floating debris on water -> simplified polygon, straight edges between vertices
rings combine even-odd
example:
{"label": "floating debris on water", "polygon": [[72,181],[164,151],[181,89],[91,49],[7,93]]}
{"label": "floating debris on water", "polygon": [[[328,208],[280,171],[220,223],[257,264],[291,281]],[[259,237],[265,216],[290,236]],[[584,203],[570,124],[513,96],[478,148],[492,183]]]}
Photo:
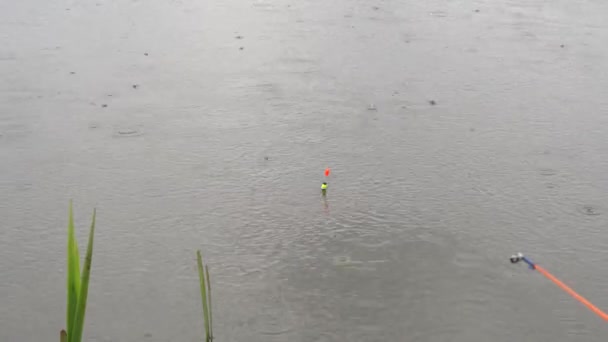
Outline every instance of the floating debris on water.
{"label": "floating debris on water", "polygon": [[269,157],[267,156],[264,157],[265,160],[269,160]]}
{"label": "floating debris on water", "polygon": [[435,100],[431,100],[429,101],[428,101],[430,105],[434,106],[435,105],[437,104]]}
{"label": "floating debris on water", "polygon": [[481,11],[479,9],[475,9],[474,12],[478,13]]}
{"label": "floating debris on water", "polygon": [[76,74],[76,72],[72,71],[69,73],[73,75],[74,74]]}
{"label": "floating debris on water", "polygon": [[238,40],[245,38],[243,36],[239,35],[238,34],[235,38],[236,39],[240,39]]}
{"label": "floating debris on water", "polygon": [[108,107],[108,105],[106,104],[102,104],[101,107],[104,108]]}
{"label": "floating debris on water", "polygon": [[376,6],[371,7],[375,10],[379,10],[379,8],[380,7]]}
{"label": "floating debris on water", "polygon": [[560,47],[563,48],[566,46],[563,44],[561,44]]}
{"label": "floating debris on water", "polygon": [[372,103],[373,104],[369,104],[367,109],[371,111],[373,110],[373,111],[377,110],[377,109],[376,105]]}
{"label": "floating debris on water", "polygon": [[139,85],[136,84],[132,85],[132,87],[133,89],[137,89],[139,87],[137,86]]}
{"label": "floating debris on water", "polygon": [[244,48],[245,47],[240,47],[239,50],[243,50]]}
{"label": "floating debris on water", "polygon": [[146,56],[150,55],[146,52],[146,53],[143,54]]}

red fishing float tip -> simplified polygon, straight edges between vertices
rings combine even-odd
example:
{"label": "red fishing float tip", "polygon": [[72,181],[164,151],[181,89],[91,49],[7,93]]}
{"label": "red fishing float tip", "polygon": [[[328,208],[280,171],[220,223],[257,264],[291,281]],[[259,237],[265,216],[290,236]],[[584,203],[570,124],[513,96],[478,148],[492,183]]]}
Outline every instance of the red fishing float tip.
{"label": "red fishing float tip", "polygon": [[327,178],[330,174],[330,168],[326,168],[325,171],[325,173],[324,173]]}

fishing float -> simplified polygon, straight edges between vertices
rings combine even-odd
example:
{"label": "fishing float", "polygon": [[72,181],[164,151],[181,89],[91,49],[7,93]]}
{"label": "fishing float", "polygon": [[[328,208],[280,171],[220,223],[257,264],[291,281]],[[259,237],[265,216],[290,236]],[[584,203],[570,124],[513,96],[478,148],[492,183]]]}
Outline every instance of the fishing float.
{"label": "fishing float", "polygon": [[[324,181],[321,186],[321,189],[323,193],[325,193],[327,189],[328,186],[327,181]],[[331,171],[330,168],[326,168],[324,172],[324,176],[325,176],[327,180],[329,176]]]}

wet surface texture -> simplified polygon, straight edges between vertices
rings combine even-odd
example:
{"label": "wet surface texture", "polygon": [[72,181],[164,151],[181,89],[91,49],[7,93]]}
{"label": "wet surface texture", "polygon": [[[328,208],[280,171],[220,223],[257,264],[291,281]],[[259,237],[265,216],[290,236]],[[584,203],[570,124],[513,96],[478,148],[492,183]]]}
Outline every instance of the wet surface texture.
{"label": "wet surface texture", "polygon": [[[597,342],[608,340],[607,325],[540,275],[508,261],[512,253],[522,251],[599,306],[608,310],[608,214],[608,114],[608,1],[410,1],[308,0],[144,1],[94,2],[25,0],[0,2],[0,218],[0,341],[42,341],[56,338],[65,318],[65,240],[68,200],[74,199],[79,241],[83,250],[91,211],[98,207],[98,224],[85,331],[87,341],[196,341],[203,336],[194,250],[201,249],[212,273],[216,341],[450,341],[455,342],[570,341]],[[325,167],[333,168],[326,197],[319,196]]]}

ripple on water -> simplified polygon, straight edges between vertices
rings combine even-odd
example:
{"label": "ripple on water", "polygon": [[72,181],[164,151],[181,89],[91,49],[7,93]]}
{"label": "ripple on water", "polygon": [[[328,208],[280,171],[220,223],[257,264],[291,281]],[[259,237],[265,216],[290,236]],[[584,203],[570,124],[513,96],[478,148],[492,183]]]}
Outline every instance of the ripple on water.
{"label": "ripple on water", "polygon": [[471,252],[461,251],[457,251],[452,261],[455,265],[461,268],[479,268],[482,263],[479,256]]}
{"label": "ripple on water", "polygon": [[596,216],[600,215],[600,212],[599,208],[596,207],[591,205],[584,205],[580,207],[579,210],[582,214],[589,216]]}
{"label": "ripple on water", "polygon": [[259,332],[263,335],[277,336],[280,335],[285,335],[293,332],[293,329],[289,328],[287,329],[286,329],[275,331],[271,331],[263,330]]}
{"label": "ripple on water", "polygon": [[143,135],[143,131],[139,129],[133,128],[120,128],[116,130],[115,131],[113,135],[113,136],[118,138],[135,137]]}
{"label": "ripple on water", "polygon": [[22,138],[27,136],[31,133],[31,129],[27,125],[21,124],[11,124],[11,123],[4,125],[0,124],[0,138],[6,138],[7,140],[12,139],[17,139]]}
{"label": "ripple on water", "polygon": [[556,184],[552,183],[546,183],[545,186],[547,189],[554,189],[558,187]]}
{"label": "ripple on water", "polygon": [[344,255],[337,255],[332,258],[332,262],[333,266],[340,267],[356,267],[362,270],[375,270],[375,265],[385,263],[389,261],[387,259],[363,260],[353,260],[350,256]]}
{"label": "ripple on water", "polygon": [[442,18],[445,17],[447,17],[447,12],[439,10],[437,10],[429,13],[430,16]]}
{"label": "ripple on water", "polygon": [[345,255],[341,255],[337,256],[334,256],[332,262],[333,265],[336,266],[348,266],[352,264],[352,261],[350,257]]}
{"label": "ripple on water", "polygon": [[253,7],[257,9],[259,9],[263,11],[276,11],[275,5],[270,1],[257,1],[253,3]]}
{"label": "ripple on water", "polygon": [[540,169],[539,172],[542,176],[552,176],[557,174],[557,171],[553,169],[549,168],[542,168],[544,169]]}

